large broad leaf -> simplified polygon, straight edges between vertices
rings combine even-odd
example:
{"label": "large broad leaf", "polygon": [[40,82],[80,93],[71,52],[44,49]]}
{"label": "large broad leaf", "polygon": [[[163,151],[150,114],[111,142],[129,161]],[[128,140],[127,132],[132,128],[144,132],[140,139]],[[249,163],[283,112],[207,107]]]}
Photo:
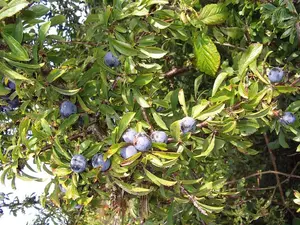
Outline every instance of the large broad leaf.
{"label": "large broad leaf", "polygon": [[196,58],[196,65],[199,70],[209,75],[214,76],[215,76],[216,73],[220,65],[220,55],[215,45],[212,41],[208,36],[203,36],[199,34],[198,36],[194,38],[194,50]]}
{"label": "large broad leaf", "polygon": [[4,19],[4,18],[13,16],[14,15],[20,11],[24,8],[30,3],[24,0],[12,0],[8,5],[2,8],[0,12],[0,20]]}
{"label": "large broad leaf", "polygon": [[198,19],[202,22],[208,25],[214,25],[223,23],[228,17],[228,12],[226,7],[225,4],[208,4],[200,11]]}
{"label": "large broad leaf", "polygon": [[239,76],[242,77],[243,77],[246,72],[247,67],[255,60],[256,60],[261,53],[263,48],[263,45],[259,43],[255,43],[250,45],[246,52],[244,52],[240,60],[239,61],[238,65],[239,69]]}

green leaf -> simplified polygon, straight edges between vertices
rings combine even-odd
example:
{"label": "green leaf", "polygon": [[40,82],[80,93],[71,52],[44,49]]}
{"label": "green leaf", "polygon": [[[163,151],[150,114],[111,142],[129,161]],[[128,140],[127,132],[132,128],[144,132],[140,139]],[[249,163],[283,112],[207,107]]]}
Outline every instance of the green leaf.
{"label": "green leaf", "polygon": [[185,116],[189,116],[188,115],[187,109],[185,101],[184,93],[183,89],[180,89],[178,94],[178,98],[179,102],[181,105],[183,111],[185,115]]}
{"label": "green leaf", "polygon": [[9,2],[7,6],[3,7],[0,11],[0,20],[3,20],[5,18],[10,17],[14,15],[23,9],[30,3],[25,0],[11,0],[13,1]]}
{"label": "green leaf", "polygon": [[78,114],[72,114],[72,115],[65,119],[63,121],[59,128],[59,133],[64,133],[66,129],[68,129],[70,127],[78,120],[79,116]]}
{"label": "green leaf", "polygon": [[139,152],[130,157],[122,161],[120,165],[122,166],[126,166],[130,165],[136,161],[142,154],[142,152]]}
{"label": "green leaf", "polygon": [[148,170],[144,168],[145,173],[148,178],[154,183],[159,186],[161,186],[161,185],[170,187],[175,185],[178,182],[176,181],[171,181],[165,180],[156,176],[150,172]]}
{"label": "green leaf", "polygon": [[204,157],[208,156],[214,148],[215,144],[215,135],[211,134],[213,135],[211,135],[204,140],[203,148],[204,152],[203,152],[199,155],[195,156],[195,158]]}
{"label": "green leaf", "polygon": [[119,123],[119,127],[116,139],[116,142],[118,142],[123,133],[127,128],[130,123],[134,117],[136,113],[134,112],[129,112],[124,115],[123,116]]}
{"label": "green leaf", "polygon": [[200,14],[199,12],[198,20],[199,20],[205,24],[210,25],[215,25],[220,24],[224,22],[228,19],[228,12],[226,7],[225,4],[207,4],[209,5],[205,5],[205,7],[201,9]]}
{"label": "green leaf", "polygon": [[300,100],[299,100],[292,102],[286,109],[286,111],[291,112],[298,112],[300,108]]}
{"label": "green leaf", "polygon": [[49,124],[43,117],[41,120],[41,124],[43,128],[43,129],[48,135],[52,135],[52,132]]}
{"label": "green leaf", "polygon": [[204,35],[202,37],[201,34],[197,34],[197,37],[194,37],[193,45],[196,58],[196,65],[199,70],[209,75],[214,76],[215,76],[216,73],[220,65],[220,55],[215,45],[209,37]]}
{"label": "green leaf", "polygon": [[109,158],[117,152],[118,150],[127,145],[127,143],[123,142],[119,143],[117,143],[110,146],[109,150],[105,153],[106,157]]}
{"label": "green leaf", "polygon": [[180,141],[180,136],[181,132],[180,121],[177,121],[173,122],[170,126],[170,131],[171,135],[175,138],[176,141]]}
{"label": "green leaf", "polygon": [[228,75],[228,73],[227,72],[223,72],[219,74],[216,79],[213,86],[212,93],[212,98],[215,95],[218,89],[222,83],[226,78]]}
{"label": "green leaf", "polygon": [[278,91],[280,93],[293,93],[298,91],[299,89],[299,87],[285,86],[281,86],[277,85],[279,86],[275,86],[276,91]]}
{"label": "green leaf", "polygon": [[3,33],[2,32],[2,36],[9,47],[13,55],[20,59],[20,61],[30,61],[28,53],[24,47],[16,40],[11,36],[9,34]]}
{"label": "green leaf", "polygon": [[50,21],[51,21],[51,26],[53,26],[64,23],[66,21],[66,17],[63,15],[59,15],[52,17]]}
{"label": "green leaf", "polygon": [[110,38],[109,37],[109,41],[113,46],[114,48],[122,54],[128,56],[136,56],[138,53],[139,52],[130,45],[130,44],[117,40]]}
{"label": "green leaf", "polygon": [[134,94],[134,96],[137,102],[141,107],[146,108],[150,108],[151,106],[149,104],[144,98],[140,92],[141,91],[139,91],[136,89],[132,89]]}
{"label": "green leaf", "polygon": [[225,104],[220,104],[213,106],[206,110],[200,113],[196,118],[198,120],[204,120],[208,118],[209,117],[213,117],[217,114],[221,112],[225,107]]}
{"label": "green leaf", "polygon": [[138,187],[133,186],[129,184],[123,182],[117,179],[114,179],[114,183],[117,185],[126,192],[133,195],[141,196],[149,194],[151,191],[152,193],[152,189],[150,189]]}
{"label": "green leaf", "polygon": [[41,68],[44,64],[45,63],[37,64],[29,64],[17,62],[11,60],[7,58],[3,58],[11,65],[19,68],[33,70],[37,70]]}
{"label": "green leaf", "polygon": [[39,32],[39,41],[40,45],[42,45],[50,28],[51,24],[51,21],[48,21],[41,25]]}
{"label": "green leaf", "polygon": [[210,102],[205,99],[202,99],[200,103],[200,104],[197,105],[192,108],[192,116],[193,118],[197,118],[200,114],[210,103]]}
{"label": "green leaf", "polygon": [[248,48],[243,54],[239,61],[238,66],[239,70],[239,76],[242,77],[245,75],[247,68],[252,62],[258,58],[262,51],[263,47],[263,45],[259,43],[253,43],[255,44],[251,44]]}
{"label": "green leaf", "polygon": [[67,160],[71,160],[71,157],[69,153],[65,150],[64,150],[60,144],[58,139],[55,139],[54,142],[55,149],[59,152],[58,153],[65,157]]}
{"label": "green leaf", "polygon": [[4,63],[0,62],[0,70],[2,74],[13,80],[30,80],[28,79],[22,75],[14,71],[5,65]]}
{"label": "green leaf", "polygon": [[141,52],[147,56],[151,58],[158,59],[159,59],[165,56],[165,55],[169,52],[162,49],[155,47],[139,47],[140,52]]}
{"label": "green leaf", "polygon": [[180,155],[180,153],[172,152],[165,152],[154,151],[150,152],[154,155],[155,155],[161,158],[168,159],[177,159]]}
{"label": "green leaf", "polygon": [[54,175],[61,177],[68,175],[72,173],[72,170],[69,168],[63,167],[60,167],[56,168],[52,170]]}
{"label": "green leaf", "polygon": [[163,21],[157,18],[153,17],[148,17],[149,23],[154,27],[160,29],[165,29],[171,25],[172,24]]}
{"label": "green leaf", "polygon": [[53,69],[47,77],[47,81],[50,83],[54,81],[63,75],[66,71],[65,69]]}
{"label": "green leaf", "polygon": [[285,139],[285,135],[284,132],[280,131],[279,136],[278,140],[279,138],[279,144],[284,148],[289,148],[289,146]]}
{"label": "green leaf", "polygon": [[162,119],[160,115],[156,113],[154,109],[151,109],[151,110],[154,120],[158,126],[164,130],[168,130],[168,129],[165,123]]}
{"label": "green leaf", "polygon": [[4,96],[10,93],[11,91],[11,90],[5,87],[1,84],[0,85],[0,95],[3,96]]}
{"label": "green leaf", "polygon": [[250,113],[245,116],[245,118],[261,118],[267,116],[265,115],[269,115],[268,114],[271,109],[272,108],[268,107],[266,108],[254,113]]}
{"label": "green leaf", "polygon": [[153,74],[140,74],[142,75],[138,75],[133,84],[133,85],[142,86],[146,85],[152,81],[153,79]]}
{"label": "green leaf", "polygon": [[56,87],[52,85],[50,86],[57,92],[61,94],[69,96],[77,94],[81,89],[81,88],[71,90],[67,90]]}

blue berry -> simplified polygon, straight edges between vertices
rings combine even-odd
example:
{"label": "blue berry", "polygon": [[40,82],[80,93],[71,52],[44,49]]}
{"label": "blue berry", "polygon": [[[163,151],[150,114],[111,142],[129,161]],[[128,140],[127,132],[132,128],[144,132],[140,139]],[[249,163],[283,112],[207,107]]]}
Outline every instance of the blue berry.
{"label": "blue berry", "polygon": [[293,124],[296,120],[296,118],[294,114],[290,112],[285,112],[281,118],[280,117],[279,121],[281,124],[286,125]]}
{"label": "blue berry", "polygon": [[15,91],[16,87],[15,83],[7,78],[3,77],[2,82],[4,85],[12,91]]}
{"label": "blue berry", "polygon": [[112,67],[117,67],[120,63],[120,62],[117,57],[114,56],[111,52],[107,52],[104,58],[104,62],[107,66]]}
{"label": "blue berry", "polygon": [[12,109],[14,109],[18,107],[19,107],[20,103],[19,98],[17,97],[12,100],[8,100],[8,103]]}
{"label": "blue berry", "polygon": [[184,134],[190,132],[192,132],[196,130],[196,120],[194,118],[190,117],[187,117],[183,118],[180,122],[181,132]]}
{"label": "blue berry", "polygon": [[60,108],[60,112],[61,116],[66,117],[68,117],[73,114],[77,113],[77,109],[76,105],[69,101],[65,101],[61,104]]}
{"label": "blue berry", "polygon": [[0,214],[3,214],[3,211],[0,207]]}
{"label": "blue berry", "polygon": [[9,106],[0,106],[0,111],[6,113],[11,111],[13,109]]}
{"label": "blue berry", "polygon": [[74,171],[76,173],[80,173],[84,171],[86,169],[87,163],[87,162],[84,156],[79,154],[77,155],[75,155],[72,157],[70,165],[73,172]]}
{"label": "blue berry", "polygon": [[151,134],[151,138],[153,142],[162,143],[167,143],[168,139],[168,138],[167,134],[163,131],[155,131]]}
{"label": "blue berry", "polygon": [[274,83],[278,83],[279,82],[283,79],[284,73],[284,72],[281,68],[277,67],[273,67],[275,68],[270,69],[268,73],[268,77],[270,81],[270,82]]}
{"label": "blue berry", "polygon": [[101,171],[103,172],[108,170],[111,164],[111,163],[110,159],[108,159],[105,161],[104,162],[103,155],[104,154],[97,154],[93,156],[92,161],[92,166],[95,168],[101,167]]}
{"label": "blue berry", "polygon": [[133,144],[135,148],[139,151],[143,152],[147,151],[152,148],[152,143],[151,139],[147,134],[143,133],[137,133],[134,138]]}
{"label": "blue berry", "polygon": [[137,149],[132,145],[130,145],[122,148],[120,153],[123,158],[125,159],[129,158],[137,153]]}
{"label": "blue berry", "polygon": [[134,129],[130,128],[129,129],[128,128],[122,136],[122,140],[123,138],[124,142],[129,143],[133,143],[134,138],[137,133]]}

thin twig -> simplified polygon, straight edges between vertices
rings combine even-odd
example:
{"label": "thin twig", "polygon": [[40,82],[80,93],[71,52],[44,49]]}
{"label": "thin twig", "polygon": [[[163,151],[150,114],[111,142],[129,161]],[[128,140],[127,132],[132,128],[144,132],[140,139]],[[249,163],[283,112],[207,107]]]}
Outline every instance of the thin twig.
{"label": "thin twig", "polygon": [[168,78],[172,78],[178,75],[180,75],[190,70],[192,68],[186,67],[182,67],[184,68],[173,68],[173,69],[169,71],[164,74],[164,77]]}
{"label": "thin twig", "polygon": [[146,111],[142,106],[141,109],[143,117],[148,124],[149,124],[151,133],[154,131],[152,124],[151,124]]}
{"label": "thin twig", "polygon": [[[277,173],[278,171],[276,161],[276,159],[272,151],[269,147],[268,144],[269,146],[269,140],[266,134],[264,134],[265,143],[266,143],[268,151],[269,151],[270,156],[273,166],[274,169]],[[280,178],[279,178],[278,174],[275,174],[276,179],[277,181],[277,185],[279,189],[281,197],[281,199],[284,206],[286,204],[285,201],[283,190],[281,184]]]}
{"label": "thin twig", "polygon": [[258,172],[239,179],[226,182],[225,185],[233,184],[239,181],[239,180],[252,178],[253,177],[260,176],[266,174],[274,174],[281,175],[291,178],[295,178],[300,179],[300,176],[295,175],[291,174],[284,173],[282,172],[269,170],[269,171]]}
{"label": "thin twig", "polygon": [[223,43],[216,41],[214,41],[214,43],[220,45],[233,48],[243,51],[247,51],[246,50],[245,48],[236,46],[229,43]]}
{"label": "thin twig", "polygon": [[188,195],[187,196],[191,203],[193,203],[193,204],[198,210],[198,211],[204,215],[208,215],[206,211],[200,206],[198,202],[195,198],[195,197],[191,195],[187,192],[183,186],[180,186],[181,193],[184,195]]}

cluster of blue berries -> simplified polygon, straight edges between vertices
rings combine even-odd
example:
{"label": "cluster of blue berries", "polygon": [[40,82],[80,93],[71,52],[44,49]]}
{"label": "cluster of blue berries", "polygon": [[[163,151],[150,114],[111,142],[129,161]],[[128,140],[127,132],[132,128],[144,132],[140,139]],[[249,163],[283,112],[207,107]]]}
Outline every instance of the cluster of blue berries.
{"label": "cluster of blue berries", "polygon": [[18,97],[15,97],[15,98],[11,100],[10,97],[12,93],[16,90],[16,86],[14,82],[5,77],[2,80],[3,85],[4,83],[5,88],[9,90],[10,92],[10,93],[4,96],[1,96],[1,100],[2,99],[8,104],[6,105],[0,106],[0,111],[6,113],[15,109],[20,106],[20,102]]}
{"label": "cluster of blue berries", "polygon": [[[150,136],[143,132],[136,132],[134,129],[130,128],[123,133],[122,138],[124,142],[128,143],[128,145],[120,149],[120,154],[122,158],[127,159],[131,157],[139,152],[145,152],[149,151],[152,147],[152,143],[168,143],[168,135],[163,131],[156,131],[152,132]],[[70,164],[72,171],[76,173],[80,173],[84,171],[87,167],[87,161],[85,157],[81,154],[77,154],[72,157]],[[100,166],[102,172],[106,171],[110,168],[111,164],[111,160],[109,159],[104,160],[103,153],[97,154],[93,156],[92,161],[92,168],[99,168]],[[196,120],[190,117],[185,117],[180,121],[180,125],[182,134],[195,131],[196,127]]]}
{"label": "cluster of blue berries", "polygon": [[[283,69],[278,67],[274,67],[269,70],[267,75],[271,83],[277,83],[281,81],[282,81],[283,78],[285,73]],[[288,125],[293,124],[296,120],[296,118],[294,114],[290,112],[284,112],[284,113],[281,118],[280,116],[279,122],[284,125]]]}

